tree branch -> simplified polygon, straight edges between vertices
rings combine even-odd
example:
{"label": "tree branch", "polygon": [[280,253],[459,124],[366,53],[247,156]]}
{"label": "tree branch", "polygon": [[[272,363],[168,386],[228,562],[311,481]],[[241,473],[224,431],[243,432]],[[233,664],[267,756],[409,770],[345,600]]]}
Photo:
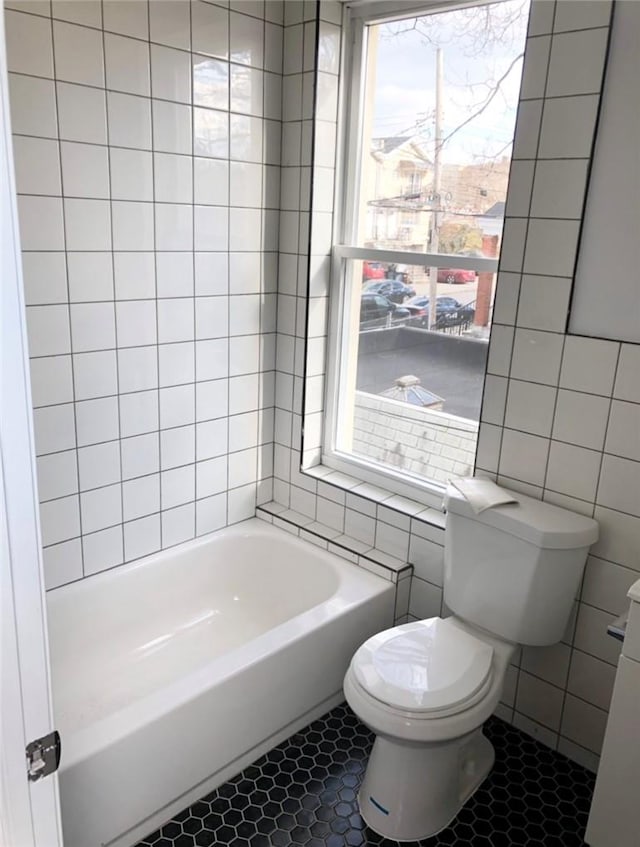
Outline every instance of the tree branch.
{"label": "tree branch", "polygon": [[460,124],[447,135],[443,139],[442,146],[449,141],[452,137],[473,120],[484,112],[500,91],[502,85],[517,63],[523,57],[523,53],[520,54],[514,58],[505,72],[497,81],[482,105]]}

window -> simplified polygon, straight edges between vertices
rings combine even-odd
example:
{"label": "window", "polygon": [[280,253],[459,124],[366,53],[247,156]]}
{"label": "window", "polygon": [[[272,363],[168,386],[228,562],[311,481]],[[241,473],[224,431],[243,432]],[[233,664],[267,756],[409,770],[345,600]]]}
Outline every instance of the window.
{"label": "window", "polygon": [[528,0],[504,0],[455,9],[430,6],[424,12],[398,13],[398,4],[355,5],[346,39],[353,49],[347,59],[344,125],[343,205],[338,238],[333,250],[331,370],[323,462],[389,488],[431,502],[450,477],[473,473],[486,361],[528,13]]}

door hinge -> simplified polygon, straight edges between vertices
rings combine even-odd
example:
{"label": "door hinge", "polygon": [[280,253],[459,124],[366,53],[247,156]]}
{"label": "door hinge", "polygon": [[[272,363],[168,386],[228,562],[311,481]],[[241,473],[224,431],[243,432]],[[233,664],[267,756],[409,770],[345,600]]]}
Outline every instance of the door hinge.
{"label": "door hinge", "polygon": [[33,782],[56,771],[59,767],[61,752],[61,741],[59,733],[55,730],[48,734],[31,742],[26,747],[26,752],[28,779]]}

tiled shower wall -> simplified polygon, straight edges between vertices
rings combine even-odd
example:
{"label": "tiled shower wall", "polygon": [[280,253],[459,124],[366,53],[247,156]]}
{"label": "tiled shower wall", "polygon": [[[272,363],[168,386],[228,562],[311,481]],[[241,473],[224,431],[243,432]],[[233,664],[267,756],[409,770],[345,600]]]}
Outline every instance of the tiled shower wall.
{"label": "tiled shower wall", "polygon": [[[640,351],[637,346],[566,335],[564,330],[589,158],[597,114],[611,9],[609,1],[533,0],[518,121],[477,462],[478,472],[532,495],[597,518],[602,535],[589,560],[579,600],[563,643],[550,648],[526,648],[508,672],[500,715],[590,768],[597,765],[620,645],[605,635],[607,622],[626,608],[626,588],[640,576],[640,511],[638,435]],[[281,214],[281,259],[305,267],[308,183],[313,184],[310,289],[281,280],[279,293],[278,342],[273,504],[266,506],[276,521],[365,565],[372,560],[396,572],[407,560],[414,565],[410,596],[398,591],[397,617],[426,617],[442,613],[443,515],[319,466],[300,474],[303,402],[305,463],[317,457],[320,444],[327,327],[326,233],[331,228],[329,193],[333,178],[337,78],[324,62],[323,41],[331,41],[341,21],[337,4],[321,3],[314,163],[296,158],[297,142],[283,148],[283,166],[302,164],[301,238],[283,243],[287,212]],[[298,20],[285,19],[285,34],[303,55],[296,66],[285,67],[285,88],[297,92],[300,114],[308,114],[305,79],[312,66],[308,32],[315,31],[309,7],[303,35]],[[306,394],[303,389],[306,304],[309,308]],[[284,138],[298,129],[284,124]]]}
{"label": "tiled shower wall", "polygon": [[8,0],[6,15],[11,105],[27,311],[46,584],[50,589],[243,519],[254,514],[258,484],[264,478],[271,491],[281,116],[282,3],[258,0],[221,3],[148,0]]}
{"label": "tiled shower wall", "polygon": [[[510,679],[515,723],[537,732],[544,741],[587,762],[601,748],[620,645],[605,633],[608,622],[627,608],[626,591],[640,574],[640,346],[565,334],[565,318],[569,303],[593,129],[595,124],[611,13],[610,2],[545,2],[535,3],[530,26],[509,193],[477,459],[477,468],[510,487],[597,519],[601,535],[589,558],[575,616],[561,644],[544,650],[524,650],[519,670]],[[623,207],[609,210],[613,227],[629,213]],[[614,16],[611,44],[616,45],[616,21]],[[615,297],[615,283],[604,280]]]}

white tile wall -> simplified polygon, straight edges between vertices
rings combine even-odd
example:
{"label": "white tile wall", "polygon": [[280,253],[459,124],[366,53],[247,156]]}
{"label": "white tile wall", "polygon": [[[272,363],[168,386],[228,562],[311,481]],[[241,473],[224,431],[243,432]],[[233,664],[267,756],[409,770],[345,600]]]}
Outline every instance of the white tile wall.
{"label": "white tile wall", "polygon": [[[600,750],[607,685],[619,649],[603,633],[608,618],[624,606],[624,591],[640,571],[637,558],[640,524],[629,501],[640,502],[640,493],[633,490],[639,460],[628,435],[637,429],[634,404],[640,403],[636,375],[640,363],[634,346],[564,335],[587,169],[599,100],[609,3],[575,4],[544,2],[534,2],[514,149],[514,170],[521,178],[512,188],[505,230],[477,458],[477,469],[516,489],[595,516],[601,522],[603,536],[592,552],[578,613],[561,644],[551,648],[526,650],[510,671],[500,713],[552,746],[593,768]],[[326,288],[309,269],[320,266],[331,220],[325,193],[314,190],[310,258],[307,253],[306,185],[318,181],[319,169],[335,167],[335,59],[322,67],[314,123],[308,121],[310,96],[308,73],[314,67],[313,40],[323,45],[339,19],[339,4],[322,3],[318,22],[303,4],[286,5],[282,196],[277,356],[274,498],[292,523],[323,535],[322,521],[346,534],[348,551],[358,556],[361,544],[376,544],[366,555],[377,564],[409,559],[414,568],[408,612],[410,617],[440,613],[443,554],[442,516],[432,510],[408,519],[397,509],[379,505],[390,496],[369,486],[332,478],[328,469],[314,468],[312,477],[300,472],[300,461],[311,467],[318,460],[321,431],[318,413],[306,414],[304,444],[300,453],[303,367],[300,351],[308,312],[307,377],[323,376],[326,320]],[[574,73],[580,62],[568,63],[562,49],[579,50],[591,44],[586,74]],[[591,661],[606,665],[594,687],[583,682]],[[347,492],[346,499],[329,494],[333,482]],[[313,166],[307,141],[313,136],[316,144]],[[321,173],[330,182],[331,170]]]}
{"label": "white tile wall", "polygon": [[[619,645],[604,634],[610,618],[625,609],[628,586],[640,576],[638,555],[640,483],[637,374],[632,378],[630,369],[639,365],[637,346],[563,334],[588,162],[596,120],[610,3],[540,2],[535,10],[527,59],[528,80],[522,96],[536,98],[520,104],[514,156],[535,165],[523,265],[508,264],[515,275],[511,285],[498,287],[495,311],[499,318],[492,341],[494,356],[490,372],[507,380],[504,418],[500,420],[501,403],[494,389],[486,393],[481,426],[477,470],[516,488],[598,519],[602,534],[589,559],[579,599],[575,634],[570,626],[563,644],[543,650],[525,649],[516,678],[515,723],[575,759],[593,768],[600,750]],[[589,51],[584,70],[575,59],[585,48]],[[507,341],[515,326],[512,352]],[[624,402],[617,404],[616,384]],[[517,284],[515,273],[525,271]]]}
{"label": "white tile wall", "polygon": [[271,316],[275,299],[277,249],[262,212],[267,202],[264,163],[269,162],[270,181],[279,181],[282,3],[274,0],[258,5],[220,3],[93,0],[86,3],[35,3],[6,11],[12,115],[24,264],[47,584],[50,588],[199,535],[253,514],[259,481],[270,493],[271,461],[258,461],[259,415],[273,409],[274,325]]}
{"label": "white tile wall", "polygon": [[[103,24],[55,13],[54,38],[47,13],[7,12],[10,39],[21,40],[9,70],[15,134],[28,294],[33,392],[38,431],[48,587],[55,586],[252,515],[256,496],[268,519],[355,560],[398,584],[396,620],[442,612],[443,516],[433,509],[420,512],[371,486],[316,468],[310,476],[299,469],[316,463],[322,436],[321,393],[325,360],[332,179],[335,162],[341,4],[331,0],[316,3],[266,2],[262,18],[249,5],[175,2],[123,4],[102,2]],[[563,332],[575,255],[583,185],[597,111],[609,3],[557,4],[546,0],[534,4],[514,150],[521,179],[511,192],[494,318],[477,462],[479,471],[530,493],[595,515],[603,531],[587,567],[576,623],[556,648],[526,650],[509,672],[501,713],[545,742],[590,765],[597,761],[616,646],[602,633],[607,620],[624,607],[624,592],[639,572],[640,515],[630,504],[637,493],[638,352],[634,345],[567,336]],[[117,434],[105,443],[88,443],[94,427],[114,427],[112,398],[118,395]],[[57,255],[66,257],[47,288],[38,282],[38,266],[53,269]],[[302,449],[302,406],[305,369],[310,382]],[[88,401],[106,402],[104,416],[91,416]],[[586,71],[576,76],[586,46],[590,46]],[[578,50],[580,63],[566,60]]]}

